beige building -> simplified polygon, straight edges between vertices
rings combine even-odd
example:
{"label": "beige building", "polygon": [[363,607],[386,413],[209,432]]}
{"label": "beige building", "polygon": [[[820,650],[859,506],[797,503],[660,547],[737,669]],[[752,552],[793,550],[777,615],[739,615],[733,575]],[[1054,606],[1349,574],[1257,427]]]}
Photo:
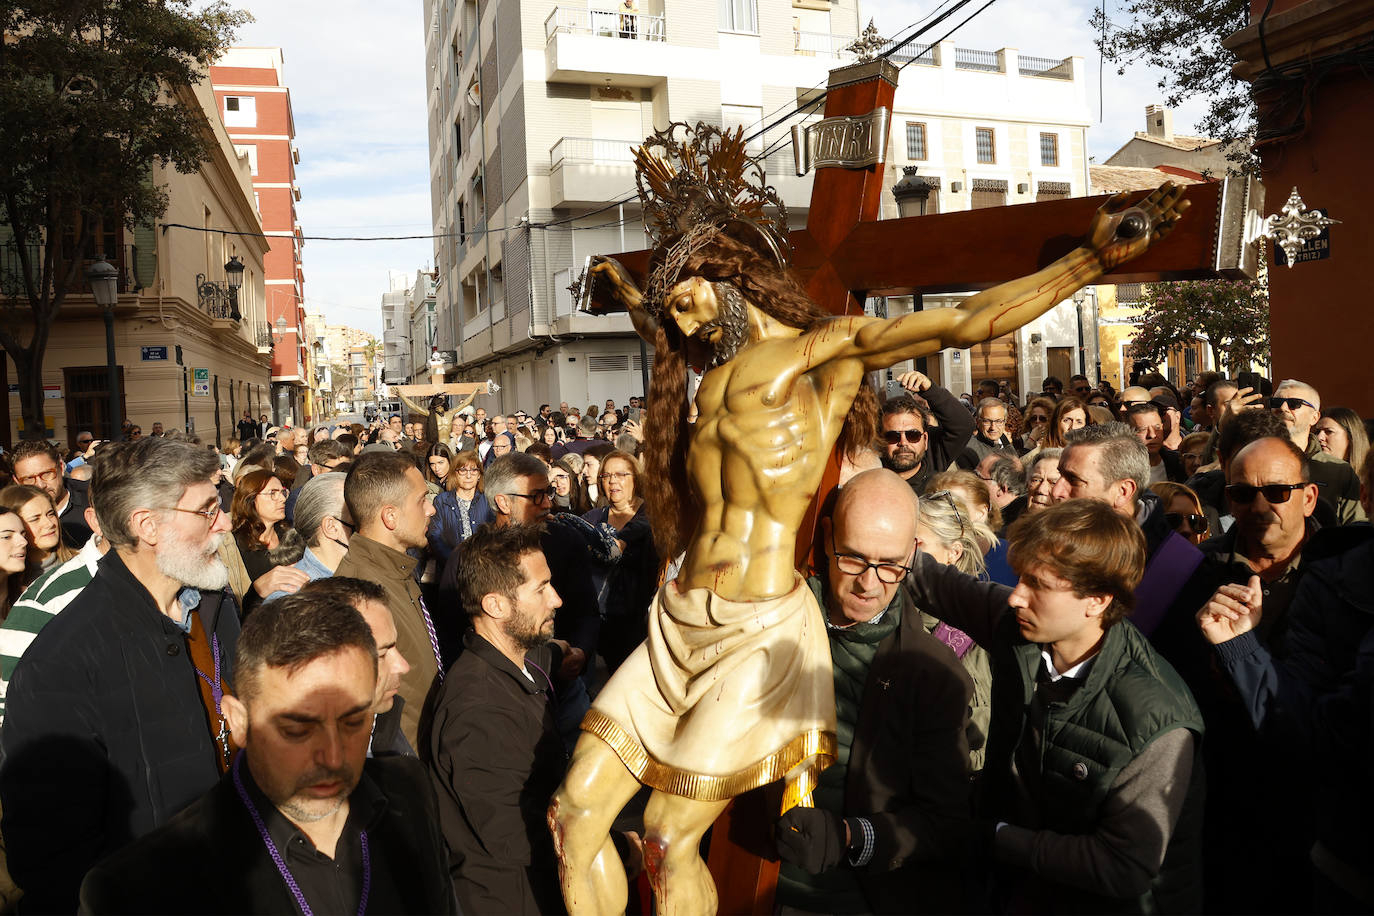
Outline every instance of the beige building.
{"label": "beige building", "polygon": [[[119,295],[115,313],[115,340],[125,416],[149,434],[153,422],[194,432],[209,443],[233,436],[236,420],[247,409],[256,416],[269,411],[271,337],[264,312],[264,258],[267,242],[251,234],[262,233],[247,156],[240,157],[221,123],[209,81],[176,89],[180,103],[199,112],[212,139],[210,158],[197,173],[184,174],[159,166],[152,170],[152,179],[167,190],[169,205],[165,215],[151,224],[108,232],[83,254],[88,265],[102,255],[119,270]],[[90,430],[99,438],[110,438],[105,334],[102,314],[84,283],[68,297],[53,328],[43,367],[47,435],[63,443],[73,444],[78,431]],[[242,286],[237,295],[237,321],[226,283],[225,264],[234,256],[244,264]],[[21,413],[18,393],[10,394],[5,434],[12,439],[20,434]]]}
{"label": "beige building", "polygon": [[1139,131],[1104,162],[1104,166],[1117,167],[1152,168],[1167,166],[1185,169],[1206,177],[1219,178],[1225,177],[1231,164],[1228,159],[1226,147],[1218,139],[1174,133],[1172,111],[1162,105],[1147,105],[1145,112],[1146,131]]}

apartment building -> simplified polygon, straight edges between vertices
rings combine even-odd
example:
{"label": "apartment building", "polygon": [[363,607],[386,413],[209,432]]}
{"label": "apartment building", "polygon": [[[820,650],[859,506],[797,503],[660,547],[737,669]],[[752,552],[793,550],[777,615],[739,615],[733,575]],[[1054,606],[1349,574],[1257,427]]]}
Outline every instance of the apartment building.
{"label": "apartment building", "polygon": [[272,418],[274,423],[310,424],[314,418],[309,342],[304,332],[302,249],[304,245],[295,205],[301,198],[295,168],[299,161],[290,93],[283,76],[284,56],[280,47],[238,47],[229,49],[210,72],[219,114],[240,155],[247,159],[252,177],[253,193],[270,248],[265,260],[268,321],[273,337],[272,364]]}
{"label": "apartment building", "polygon": [[[85,251],[79,252],[81,277],[99,259],[116,268],[118,300],[113,310],[116,366],[123,414],[147,433],[154,422],[183,429],[216,444],[235,434],[235,423],[243,411],[268,412],[272,337],[267,328],[264,278],[267,243],[254,235],[262,232],[247,161],[239,156],[218,115],[216,101],[208,82],[168,89],[181,105],[201,121],[212,140],[209,159],[196,172],[184,174],[158,163],[150,167],[150,179],[167,192],[168,206],[162,218],[130,228],[120,224],[101,226]],[[73,447],[77,433],[86,429],[102,440],[116,436],[122,418],[110,417],[107,353],[103,313],[83,280],[67,297],[52,330],[42,370],[45,436]],[[0,306],[22,317],[27,311],[12,241],[0,245]],[[0,442],[8,448],[23,430],[19,396],[13,389],[0,415]],[[232,289],[226,268],[230,263],[243,266],[239,289]],[[20,318],[14,333],[25,340],[31,332]],[[196,231],[205,227],[228,230],[224,233]],[[6,376],[13,370],[2,359]]]}
{"label": "apartment building", "polygon": [[[596,317],[575,313],[568,289],[591,254],[638,249],[646,243],[634,190],[632,147],[669,121],[705,122],[752,131],[789,113],[824,90],[830,70],[855,60],[847,48],[861,30],[857,0],[639,0],[630,13],[601,0],[584,5],[496,0],[479,6],[465,0],[426,0],[432,208],[437,263],[437,348],[454,356],[447,375],[462,382],[493,379],[501,385],[498,410],[547,402],[595,403],[642,394],[640,345],[624,315]],[[887,169],[891,187],[912,167],[925,192],[926,212],[999,206],[1088,193],[1085,133],[1089,122],[1082,58],[1037,58],[1010,48],[986,52],[943,42],[935,46],[913,43],[892,55],[902,71],[895,101]],[[953,351],[927,361],[929,371],[960,391],[984,375],[1007,378],[1021,391],[1049,371],[1066,371],[1096,357],[1090,315],[1069,301],[1024,330],[971,351]],[[805,224],[812,178],[796,176],[789,135],[792,124],[820,117],[815,113],[774,126],[751,142],[788,208],[791,226]],[[872,305],[893,315],[912,307],[910,298]],[[962,296],[924,297],[923,308],[957,305]],[[885,201],[885,218],[899,214],[895,198]]]}
{"label": "apartment building", "polygon": [[[436,344],[440,353],[454,356],[446,375],[461,382],[494,379],[503,390],[492,398],[497,410],[564,400],[584,404],[641,394],[640,349],[625,315],[595,317],[574,313],[567,289],[589,255],[643,247],[645,243],[635,192],[631,148],[656,128],[677,120],[754,128],[771,115],[793,110],[800,96],[822,87],[834,61],[806,46],[801,35],[825,34],[827,45],[852,41],[859,27],[857,0],[639,0],[624,12],[611,0],[569,5],[549,0],[493,0],[480,5],[469,0],[425,0],[425,18],[433,226],[436,234]],[[791,174],[789,151],[769,161],[797,225],[804,221],[811,180]],[[786,133],[786,124],[755,142],[757,150]]]}

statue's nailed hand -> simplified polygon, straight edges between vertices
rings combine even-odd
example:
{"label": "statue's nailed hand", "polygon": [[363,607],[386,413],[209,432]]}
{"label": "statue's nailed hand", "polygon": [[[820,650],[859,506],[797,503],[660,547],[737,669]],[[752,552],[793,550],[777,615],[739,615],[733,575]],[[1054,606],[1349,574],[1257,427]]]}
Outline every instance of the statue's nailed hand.
{"label": "statue's nailed hand", "polygon": [[1184,189],[1168,181],[1133,206],[1126,206],[1127,192],[1116,193],[1094,214],[1085,245],[1095,252],[1103,271],[1107,272],[1141,254],[1155,242],[1167,235],[1191,204],[1183,199]]}
{"label": "statue's nailed hand", "polygon": [[643,294],[628,271],[615,259],[603,257],[594,257],[590,270],[588,282],[592,283],[593,298],[609,299],[620,304],[628,311],[634,311],[641,307],[643,300]]}

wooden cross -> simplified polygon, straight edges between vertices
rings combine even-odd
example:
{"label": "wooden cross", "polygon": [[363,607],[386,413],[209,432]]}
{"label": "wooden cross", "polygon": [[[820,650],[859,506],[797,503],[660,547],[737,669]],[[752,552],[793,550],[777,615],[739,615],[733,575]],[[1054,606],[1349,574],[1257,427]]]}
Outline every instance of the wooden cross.
{"label": "wooden cross", "polygon": [[[1044,268],[1080,244],[1094,213],[1108,197],[1089,197],[879,221],[885,174],[881,164],[862,168],[825,167],[815,174],[806,228],[792,231],[793,268],[800,274],[812,299],[836,315],[862,315],[865,298],[985,289]],[[771,825],[771,819],[752,793],[734,801],[713,827],[709,864],[717,885],[721,914],[772,913],[778,863],[751,854]],[[1192,208],[1164,240],[1097,282],[1111,284],[1237,276],[1241,272],[1218,267],[1219,230],[1225,196],[1222,182],[1189,186],[1185,192]],[[898,69],[880,58],[831,71],[824,117],[863,116],[879,108],[893,108]],[[650,250],[642,250],[613,256],[646,288]],[[797,568],[806,569],[819,498],[798,530]],[[819,493],[828,493],[838,483],[838,461],[832,461]],[[617,309],[613,303],[596,301],[595,311]],[[1132,204],[1149,193],[1141,191],[1131,197]],[[885,151],[887,135],[877,138]]]}

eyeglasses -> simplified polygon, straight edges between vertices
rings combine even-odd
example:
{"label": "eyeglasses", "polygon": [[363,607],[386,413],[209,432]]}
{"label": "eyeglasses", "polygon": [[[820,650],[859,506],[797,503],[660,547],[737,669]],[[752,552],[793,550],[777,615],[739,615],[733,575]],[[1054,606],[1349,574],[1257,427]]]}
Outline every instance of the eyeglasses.
{"label": "eyeglasses", "polygon": [[513,493],[509,495],[530,500],[533,503],[537,503],[550,500],[556,495],[555,489],[551,486],[546,489],[527,494],[523,493]]}
{"label": "eyeglasses", "polygon": [[1007,422],[1005,418],[993,418],[979,417],[978,420],[979,423],[991,426],[1004,426]]}
{"label": "eyeglasses", "polygon": [[856,555],[839,553],[835,545],[833,529],[830,533],[831,552],[834,557],[838,571],[846,575],[861,576],[872,568],[879,581],[885,584],[897,584],[912,570],[909,566],[888,562],[875,563]]}
{"label": "eyeglasses", "polygon": [[1294,397],[1270,397],[1268,403],[1270,408],[1276,410],[1286,406],[1289,409],[1295,411],[1301,407],[1306,406],[1315,410],[1319,409],[1315,405],[1305,399]]}
{"label": "eyeglasses", "polygon": [[1186,520],[1191,531],[1197,534],[1205,534],[1208,529],[1208,522],[1206,516],[1196,514],[1164,513],[1164,519],[1169,527],[1176,530],[1182,527]]}
{"label": "eyeglasses", "polygon": [[1291,497],[1292,491],[1304,488],[1310,484],[1303,482],[1289,484],[1266,484],[1258,487],[1244,483],[1228,485],[1225,489],[1230,500],[1235,503],[1242,504],[1249,504],[1253,502],[1257,494],[1262,493],[1268,503],[1273,504],[1286,503]]}
{"label": "eyeglasses", "polygon": [[471,475],[480,475],[481,471],[479,468],[471,467],[464,467],[457,469],[456,473],[460,475],[470,476]]}
{"label": "eyeglasses", "polygon": [[51,468],[36,474],[16,477],[16,479],[20,484],[35,485],[40,483],[49,483],[56,479],[59,471],[55,468]]}
{"label": "eyeglasses", "polygon": [[887,443],[894,445],[899,444],[904,440],[910,443],[915,443],[920,441],[925,437],[926,433],[922,430],[888,430],[883,433],[884,438]]}
{"label": "eyeglasses", "polygon": [[965,525],[959,508],[958,501],[952,491],[948,490],[942,490],[925,495],[925,499],[932,500],[940,500],[946,502],[954,512],[956,520],[960,528],[960,538],[962,539],[965,534]]}
{"label": "eyeglasses", "polygon": [[341,525],[347,529],[351,536],[356,530],[356,525],[348,522],[336,516],[329,516],[334,518]]}
{"label": "eyeglasses", "polygon": [[161,507],[165,510],[191,514],[199,516],[206,521],[209,525],[213,525],[222,513],[221,506],[217,503],[211,507],[199,510],[193,509],[187,509],[173,506],[169,507]]}
{"label": "eyeglasses", "polygon": [[621,482],[634,476],[629,472],[613,472],[611,473],[602,473],[598,479],[605,481]]}
{"label": "eyeglasses", "polygon": [[273,490],[265,490],[260,491],[259,496],[266,496],[270,498],[279,498],[284,500],[289,496],[285,488],[280,488]]}
{"label": "eyeglasses", "polygon": [[1032,414],[1027,419],[1028,424],[1034,425],[1048,422],[1049,418],[1048,416],[1041,414]]}

